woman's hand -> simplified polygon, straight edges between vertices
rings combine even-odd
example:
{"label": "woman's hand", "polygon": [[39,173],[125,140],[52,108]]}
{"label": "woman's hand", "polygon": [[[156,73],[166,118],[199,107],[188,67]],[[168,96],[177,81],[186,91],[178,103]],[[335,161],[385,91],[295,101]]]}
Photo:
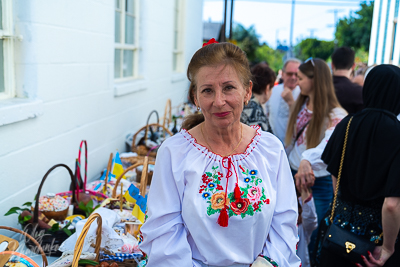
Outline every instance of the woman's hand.
{"label": "woman's hand", "polygon": [[314,184],[315,178],[310,162],[306,160],[302,160],[300,163],[297,174],[294,176],[295,180],[297,189],[301,192],[301,188],[304,186],[308,187],[312,187]]}
{"label": "woman's hand", "polygon": [[[383,266],[386,262],[391,256],[394,252],[387,249],[383,246],[377,246],[374,251],[373,253],[367,252],[369,253],[369,257],[367,258],[363,256],[362,257],[364,262],[367,267],[372,267]],[[360,264],[357,264],[357,266],[362,267]]]}

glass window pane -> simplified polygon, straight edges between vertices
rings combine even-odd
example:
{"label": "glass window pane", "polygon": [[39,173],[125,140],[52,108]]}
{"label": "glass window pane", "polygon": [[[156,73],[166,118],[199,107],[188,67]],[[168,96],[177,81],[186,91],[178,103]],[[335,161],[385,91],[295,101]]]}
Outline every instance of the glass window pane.
{"label": "glass window pane", "polygon": [[134,14],[134,0],[126,0],[126,12],[131,13],[129,14]]}
{"label": "glass window pane", "polygon": [[117,11],[115,13],[115,42],[117,43],[121,43],[121,13]]}
{"label": "glass window pane", "polygon": [[134,17],[127,15],[126,14],[125,25],[125,43],[128,44],[134,44],[134,25],[135,21]]}
{"label": "glass window pane", "polygon": [[3,29],[2,24],[2,1],[0,1],[0,29]]}
{"label": "glass window pane", "polygon": [[178,33],[176,30],[174,33],[174,49],[177,50],[178,48]]}
{"label": "glass window pane", "polygon": [[114,78],[120,78],[121,76],[121,50],[119,49],[115,49],[114,62]]}
{"label": "glass window pane", "polygon": [[4,65],[3,48],[3,40],[0,40],[0,93],[6,92],[5,91],[4,74]]}
{"label": "glass window pane", "polygon": [[120,0],[115,0],[115,7],[118,9],[120,9]]}
{"label": "glass window pane", "polygon": [[133,50],[124,50],[123,61],[124,62],[123,67],[123,77],[132,77],[133,75],[133,61],[134,59],[133,54]]}
{"label": "glass window pane", "polygon": [[175,52],[173,55],[173,70],[176,71],[177,71],[177,68],[178,56]]}

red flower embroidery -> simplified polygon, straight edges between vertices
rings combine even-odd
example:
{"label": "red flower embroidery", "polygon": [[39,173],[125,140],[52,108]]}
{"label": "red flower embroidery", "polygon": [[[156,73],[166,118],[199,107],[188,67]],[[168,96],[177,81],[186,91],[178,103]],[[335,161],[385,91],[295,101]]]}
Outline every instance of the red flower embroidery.
{"label": "red flower embroidery", "polygon": [[241,198],[237,200],[236,201],[231,203],[231,208],[234,213],[238,215],[246,212],[250,203],[249,199],[243,198]]}
{"label": "red flower embroidery", "polygon": [[211,38],[207,43],[203,43],[203,46],[201,47],[203,47],[210,44],[215,43],[219,43],[213,38]]}
{"label": "red flower embroidery", "polygon": [[259,203],[254,203],[253,206],[254,210],[257,210],[259,207]]}
{"label": "red flower embroidery", "polygon": [[217,185],[216,189],[219,190],[223,190],[223,187],[221,185]]}
{"label": "red flower embroidery", "polygon": [[266,199],[262,201],[266,204],[270,204],[270,200],[268,199]]}

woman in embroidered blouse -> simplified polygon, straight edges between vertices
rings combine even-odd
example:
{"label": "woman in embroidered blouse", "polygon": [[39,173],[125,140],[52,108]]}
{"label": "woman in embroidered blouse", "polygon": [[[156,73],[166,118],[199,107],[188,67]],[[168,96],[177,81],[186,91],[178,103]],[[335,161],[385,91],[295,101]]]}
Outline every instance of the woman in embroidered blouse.
{"label": "woman in embroidered blouse", "polygon": [[272,131],[268,118],[264,109],[265,105],[264,105],[268,100],[270,98],[276,77],[274,71],[265,63],[260,63],[251,68],[251,72],[253,76],[254,82],[252,90],[252,96],[248,104],[245,106],[241,115],[241,122],[250,126],[253,125],[259,125],[263,131],[267,131],[272,133]]}
{"label": "woman in embroidered blouse", "polygon": [[256,126],[250,127],[240,122],[240,116],[245,102],[250,99],[252,86],[251,75],[245,53],[236,46],[229,43],[213,43],[205,46],[195,53],[188,67],[188,77],[191,82],[189,92],[190,99],[203,112],[187,119],[180,133],[166,140],[159,149],[148,200],[148,218],[141,229],[143,240],[140,247],[148,256],[148,266],[197,266],[300,266],[300,261],[296,255],[297,231],[297,205],[294,185],[283,146],[277,138]]}
{"label": "woman in embroidered blouse", "polygon": [[[348,114],[340,105],[336,97],[333,85],[331,72],[326,62],[318,58],[314,59],[311,58],[299,66],[298,78],[298,82],[301,92],[295,103],[293,110],[289,118],[288,127],[285,140],[286,149],[289,161],[296,183],[296,187],[300,190],[302,184],[311,187],[315,203],[318,220],[320,220],[328,209],[333,195],[332,179],[324,163],[321,159],[321,155],[337,123]],[[309,246],[309,251],[312,256],[317,230],[312,234]]]}

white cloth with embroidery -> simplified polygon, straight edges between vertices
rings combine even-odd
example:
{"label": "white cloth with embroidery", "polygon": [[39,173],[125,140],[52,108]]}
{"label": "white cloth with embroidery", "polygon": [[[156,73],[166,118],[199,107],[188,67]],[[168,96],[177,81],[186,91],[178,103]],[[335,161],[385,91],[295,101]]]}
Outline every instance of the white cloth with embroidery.
{"label": "white cloth with embroidery", "polygon": [[[341,108],[334,108],[330,114],[331,122],[325,132],[324,136],[319,145],[314,148],[307,149],[306,137],[306,133],[309,126],[308,124],[291,149],[287,150],[288,158],[291,168],[297,171],[301,160],[305,159],[310,162],[314,173],[315,177],[321,177],[326,176],[330,174],[326,169],[326,164],[321,160],[321,156],[324,150],[329,139],[333,132],[335,127],[347,114],[345,110]],[[297,116],[296,129],[296,134],[293,135],[293,141],[298,132],[303,126],[312,116],[312,111],[308,110],[305,103]]]}
{"label": "white cloth with embroidery", "polygon": [[[297,222],[297,202],[293,180],[285,152],[281,142],[272,134],[262,131],[256,126],[257,133],[243,154],[235,154],[230,157],[232,162],[227,193],[230,200],[228,204],[229,222],[228,227],[222,227],[217,223],[224,197],[228,171],[227,160],[209,151],[206,147],[199,145],[193,137],[185,130],[166,140],[158,151],[154,173],[148,199],[148,217],[141,229],[143,240],[139,247],[148,255],[148,267],[179,266],[199,266],[198,261],[208,266],[240,266],[252,264],[260,254],[267,256],[278,263],[280,267],[287,266],[300,266],[300,261],[296,254],[296,245],[298,241]],[[240,201],[234,199],[233,192],[236,182],[236,173],[242,193]]]}
{"label": "white cloth with embroidery", "polygon": [[[115,212],[111,210],[104,208],[100,207],[93,212],[98,213],[102,218],[102,230],[101,247],[109,249],[109,250],[121,248],[124,244],[123,239],[115,232],[113,228],[114,224],[121,221],[121,217]],[[82,232],[84,226],[88,219],[80,220],[76,225],[76,232],[63,242],[60,247],[58,251],[64,252],[74,250],[75,246],[77,242],[78,238]],[[84,252],[94,252],[94,245],[96,244],[97,232],[97,221],[94,221],[91,225],[86,235],[84,244],[82,250]]]}

